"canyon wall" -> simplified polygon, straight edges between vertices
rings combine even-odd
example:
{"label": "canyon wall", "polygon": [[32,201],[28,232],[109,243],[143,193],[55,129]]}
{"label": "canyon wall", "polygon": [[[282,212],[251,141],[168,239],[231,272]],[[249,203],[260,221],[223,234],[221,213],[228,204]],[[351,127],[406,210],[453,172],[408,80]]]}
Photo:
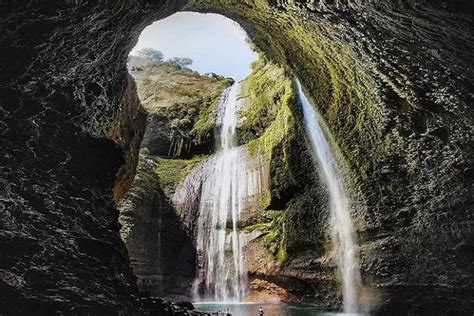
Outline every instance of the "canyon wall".
{"label": "canyon wall", "polygon": [[[243,2],[240,6],[233,1],[218,1],[220,6],[208,1],[190,1],[187,9],[222,13],[240,22],[258,46],[271,58],[287,67],[302,83],[305,90],[326,121],[346,161],[345,172],[353,190],[355,226],[359,236],[364,298],[374,313],[389,314],[411,313],[424,314],[444,312],[469,314],[473,304],[466,296],[473,288],[472,267],[472,193],[473,184],[472,73],[472,36],[472,5],[465,1],[428,3],[423,1],[378,2],[358,1],[275,1]],[[312,227],[319,231],[316,221]]]}
{"label": "canyon wall", "polygon": [[[327,197],[324,186],[320,183],[306,143],[299,104],[292,78],[282,67],[267,60],[262,53],[259,60],[253,63],[251,74],[241,82],[238,97],[242,105],[238,113],[239,120],[237,132],[240,144],[248,154],[242,156],[250,174],[246,176],[258,182],[253,195],[245,200],[242,217],[238,224],[239,232],[243,233],[245,260],[251,279],[251,292],[247,299],[285,300],[315,304],[333,309],[339,308],[341,301],[335,270],[336,266],[330,254],[328,231]],[[138,288],[141,293],[165,296],[169,298],[191,297],[191,289],[199,256],[196,252],[197,226],[200,218],[201,190],[213,167],[208,167],[216,148],[213,138],[217,122],[217,104],[225,87],[231,84],[232,80],[215,75],[200,75],[188,69],[173,68],[169,62],[150,61],[131,56],[129,68],[137,83],[138,93],[148,117],[137,172],[132,187],[119,202],[121,234],[129,253],[132,269],[138,280]]]}
{"label": "canyon wall", "polygon": [[[285,66],[288,72],[298,77],[328,124],[347,162],[346,171],[357,201],[354,215],[361,244],[362,274],[374,314],[471,314],[474,307],[469,294],[473,289],[472,252],[473,132],[472,128],[473,74],[473,5],[471,1],[384,1],[244,1],[211,1],[189,1],[188,10],[222,13],[241,23],[254,41],[273,61]],[[1,170],[0,229],[0,295],[7,299],[0,303],[2,314],[50,313],[54,312],[109,314],[137,311],[135,280],[119,235],[118,216],[113,199],[122,196],[129,186],[138,157],[136,149],[142,130],[129,122],[143,117],[134,97],[125,66],[127,55],[145,25],[181,9],[185,1],[106,1],[95,3],[81,0],[52,3],[25,0],[0,2],[0,60],[0,166]],[[293,218],[319,233],[317,220],[302,215]]]}
{"label": "canyon wall", "polygon": [[163,296],[176,300],[183,298],[190,299],[191,284],[195,277],[196,263],[196,251],[192,234],[183,222],[183,217],[171,202],[173,194],[179,184],[192,169],[197,164],[214,150],[214,130],[218,100],[224,89],[232,83],[232,79],[214,75],[202,75],[189,69],[178,66],[170,62],[154,61],[132,55],[129,60],[129,70],[137,82],[138,94],[147,116],[146,128],[142,142],[137,172],[131,188],[118,203],[120,213],[121,235],[128,250],[132,269],[137,278],[138,289],[141,295]]}
{"label": "canyon wall", "polygon": [[0,298],[0,314],[8,315],[98,314],[102,315],[131,314],[138,312],[136,279],[131,271],[128,256],[119,234],[118,213],[113,198],[118,199],[130,186],[138,159],[138,146],[141,140],[145,121],[144,113],[139,104],[133,81],[129,77],[125,66],[128,54],[141,31],[149,21],[163,17],[179,8],[176,1],[155,1],[153,14],[144,5],[134,1],[105,1],[95,4],[85,1],[42,2],[34,1],[1,1],[0,6],[0,149]]}

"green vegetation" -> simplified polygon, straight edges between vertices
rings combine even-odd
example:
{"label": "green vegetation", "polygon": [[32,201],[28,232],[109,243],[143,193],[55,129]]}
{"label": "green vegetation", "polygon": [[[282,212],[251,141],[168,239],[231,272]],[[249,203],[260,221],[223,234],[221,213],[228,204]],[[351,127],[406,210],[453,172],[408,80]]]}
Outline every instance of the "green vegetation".
{"label": "green vegetation", "polygon": [[245,104],[240,113],[242,119],[239,128],[240,143],[247,144],[251,156],[260,155],[272,171],[270,186],[263,191],[258,208],[258,214],[249,225],[243,229],[248,232],[257,230],[263,233],[259,239],[274,259],[281,263],[287,260],[285,223],[287,214],[283,211],[267,211],[272,201],[278,193],[280,188],[294,182],[293,176],[290,167],[289,154],[290,140],[295,137],[296,121],[293,111],[295,107],[295,92],[293,82],[283,68],[267,60],[264,55],[260,53],[260,59],[252,64],[252,71],[242,84],[242,98]]}
{"label": "green vegetation", "polygon": [[239,126],[242,142],[248,142],[251,155],[258,153],[265,155],[267,159],[271,159],[271,155],[274,148],[280,144],[292,131],[296,122],[292,110],[295,100],[294,88],[292,81],[281,67],[268,61],[262,54],[260,59],[252,64],[252,71],[251,75],[247,77],[243,84],[242,96],[246,105],[240,112],[242,119],[241,125]]}
{"label": "green vegetation", "polygon": [[263,233],[259,238],[259,239],[275,260],[281,263],[285,262],[287,258],[285,236],[286,236],[285,227],[286,212],[282,211],[269,211],[267,210],[260,215],[257,223],[244,228],[245,231],[250,232],[257,230]]}
{"label": "green vegetation", "polygon": [[163,190],[166,196],[171,197],[174,193],[178,185],[191,171],[195,166],[205,158],[204,156],[196,156],[191,159],[168,159],[157,157],[151,158],[158,164],[154,171],[158,175],[160,186]]}
{"label": "green vegetation", "polygon": [[129,68],[137,83],[137,90],[142,104],[150,116],[149,121],[153,121],[153,117],[159,117],[163,123],[160,127],[163,140],[161,144],[170,143],[168,152],[173,157],[178,157],[190,153],[193,147],[200,146],[212,147],[212,140],[214,124],[217,112],[217,106],[219,98],[225,88],[232,84],[232,79],[213,74],[203,75],[185,67],[193,62],[188,58],[174,58],[168,61],[153,60],[141,57],[132,56],[129,61]]}

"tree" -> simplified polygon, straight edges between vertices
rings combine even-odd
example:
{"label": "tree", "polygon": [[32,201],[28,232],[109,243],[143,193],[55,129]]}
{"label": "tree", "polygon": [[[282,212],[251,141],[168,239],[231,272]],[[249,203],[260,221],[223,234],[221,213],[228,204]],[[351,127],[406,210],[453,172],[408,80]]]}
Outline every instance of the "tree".
{"label": "tree", "polygon": [[183,57],[175,57],[169,60],[169,62],[173,64],[179,68],[185,68],[193,63],[193,61],[191,58]]}
{"label": "tree", "polygon": [[161,51],[151,48],[144,48],[139,51],[138,50],[138,55],[144,58],[154,61],[162,61],[164,57],[163,53]]}

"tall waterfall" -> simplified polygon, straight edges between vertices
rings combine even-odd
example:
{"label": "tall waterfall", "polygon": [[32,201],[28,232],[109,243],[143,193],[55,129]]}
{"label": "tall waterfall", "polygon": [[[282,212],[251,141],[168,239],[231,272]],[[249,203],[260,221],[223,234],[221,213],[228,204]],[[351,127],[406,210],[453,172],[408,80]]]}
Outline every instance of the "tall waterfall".
{"label": "tall waterfall", "polygon": [[239,83],[235,83],[222,94],[218,107],[218,114],[216,128],[216,154],[202,163],[188,176],[173,198],[175,204],[188,209],[188,214],[193,212],[189,210],[196,207],[197,219],[196,227],[199,273],[193,286],[193,295],[196,300],[209,300],[224,301],[241,300],[246,293],[248,281],[243,251],[246,237],[244,233],[239,230],[239,223],[242,215],[265,182],[259,163],[255,163],[255,157],[250,157],[247,147],[237,147],[236,129],[238,122],[238,111],[241,105],[238,96],[240,89]]}
{"label": "tall waterfall", "polygon": [[311,143],[314,154],[319,166],[321,175],[327,187],[329,195],[329,205],[331,217],[331,230],[333,247],[335,251],[338,269],[341,279],[343,296],[344,312],[349,313],[354,313],[358,312],[358,287],[360,283],[360,274],[358,260],[356,250],[348,197],[346,191],[340,170],[338,169],[337,162],[332,152],[331,147],[322,129],[322,121],[320,117],[304,94],[299,81],[296,81],[298,91],[302,105],[304,120],[304,124]]}

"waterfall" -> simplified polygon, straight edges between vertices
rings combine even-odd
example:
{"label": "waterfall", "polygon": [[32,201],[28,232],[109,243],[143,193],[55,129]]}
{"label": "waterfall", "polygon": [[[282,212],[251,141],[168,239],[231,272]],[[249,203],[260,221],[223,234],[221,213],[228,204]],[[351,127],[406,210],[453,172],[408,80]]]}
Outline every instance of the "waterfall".
{"label": "waterfall", "polygon": [[333,246],[335,252],[338,269],[342,283],[343,302],[344,306],[344,312],[349,313],[358,313],[358,287],[360,283],[360,275],[353,230],[348,198],[341,173],[337,165],[337,162],[332,152],[331,147],[322,129],[323,123],[321,118],[304,94],[299,81],[296,81],[299,96],[301,101],[305,128],[309,137],[313,152],[318,164],[322,178],[327,187],[329,195],[329,204],[331,219],[331,234]]}
{"label": "waterfall", "polygon": [[[239,222],[244,211],[248,209],[251,202],[265,184],[265,178],[262,174],[261,163],[255,160],[259,157],[250,157],[247,146],[237,147],[237,140],[236,129],[238,122],[238,113],[241,103],[238,99],[240,85],[237,82],[223,92],[218,105],[218,113],[215,132],[217,153],[199,165],[188,176],[173,197],[173,202],[186,213],[194,214],[196,241],[199,271],[193,286],[193,295],[196,300],[235,301],[241,300],[246,293],[248,283],[243,250],[246,239],[245,233],[239,230]],[[192,219],[184,222],[192,223]]]}

